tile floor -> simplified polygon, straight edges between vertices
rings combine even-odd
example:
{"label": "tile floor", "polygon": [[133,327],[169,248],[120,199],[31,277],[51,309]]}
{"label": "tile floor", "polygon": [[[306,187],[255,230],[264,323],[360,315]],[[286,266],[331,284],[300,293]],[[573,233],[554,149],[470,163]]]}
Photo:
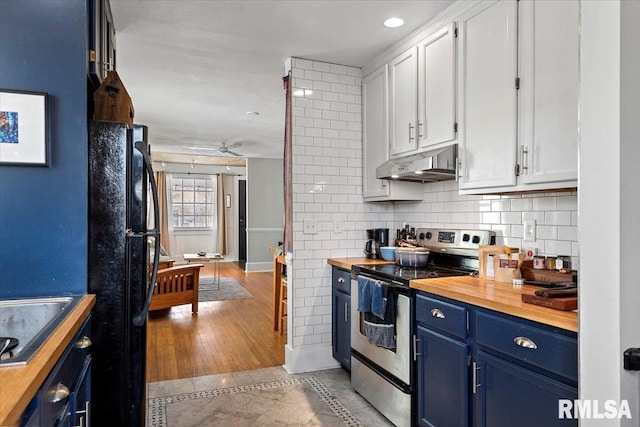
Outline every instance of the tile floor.
{"label": "tile floor", "polygon": [[147,417],[149,427],[235,426],[393,426],[351,388],[349,374],[341,368],[290,375],[281,366],[264,369],[168,381],[149,383],[147,395],[148,399]]}

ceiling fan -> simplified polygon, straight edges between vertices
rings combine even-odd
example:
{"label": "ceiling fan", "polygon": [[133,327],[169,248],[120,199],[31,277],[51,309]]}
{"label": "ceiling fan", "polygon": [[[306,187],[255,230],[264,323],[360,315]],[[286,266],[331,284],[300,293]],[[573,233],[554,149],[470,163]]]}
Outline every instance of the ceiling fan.
{"label": "ceiling fan", "polygon": [[226,144],[226,142],[222,142],[220,146],[216,147],[208,147],[192,146],[187,148],[194,150],[201,150],[216,151],[222,154],[230,154],[234,156],[241,156],[243,155],[231,150],[242,145],[242,142],[235,142],[229,145]]}

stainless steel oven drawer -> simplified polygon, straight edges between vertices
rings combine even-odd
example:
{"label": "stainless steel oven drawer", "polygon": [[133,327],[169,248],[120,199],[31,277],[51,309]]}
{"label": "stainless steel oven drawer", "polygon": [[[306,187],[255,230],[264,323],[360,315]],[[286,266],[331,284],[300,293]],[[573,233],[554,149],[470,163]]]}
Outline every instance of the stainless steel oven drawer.
{"label": "stainless steel oven drawer", "polygon": [[530,325],[523,322],[518,322],[496,316],[487,312],[477,311],[475,318],[475,339],[477,344],[560,375],[577,381],[577,368],[578,354],[577,339]]}
{"label": "stainless steel oven drawer", "polygon": [[448,333],[463,339],[467,337],[467,309],[464,307],[438,300],[429,297],[419,292],[418,291],[416,299],[416,320],[420,323]]}

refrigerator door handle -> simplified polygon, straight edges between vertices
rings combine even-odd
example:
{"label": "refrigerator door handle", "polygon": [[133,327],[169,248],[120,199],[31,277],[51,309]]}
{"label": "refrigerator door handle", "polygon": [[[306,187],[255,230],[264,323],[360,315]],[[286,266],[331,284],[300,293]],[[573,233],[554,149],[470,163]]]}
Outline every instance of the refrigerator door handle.
{"label": "refrigerator door handle", "polygon": [[149,282],[147,296],[144,304],[140,312],[133,317],[133,324],[136,326],[144,326],[155,286],[157,275],[160,251],[160,234],[158,229],[159,221],[159,209],[157,184],[153,172],[151,160],[148,153],[145,149],[144,145],[142,141],[135,141],[135,147],[142,155],[145,167],[147,169],[151,186],[154,210],[154,230],[149,230],[144,234],[155,235],[155,244],[154,259],[151,278]]}

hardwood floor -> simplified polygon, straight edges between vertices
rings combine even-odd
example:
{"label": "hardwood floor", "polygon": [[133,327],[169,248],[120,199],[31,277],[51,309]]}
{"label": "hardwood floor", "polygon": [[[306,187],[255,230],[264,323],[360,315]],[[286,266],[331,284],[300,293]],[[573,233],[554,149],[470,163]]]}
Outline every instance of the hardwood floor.
{"label": "hardwood floor", "polygon": [[[231,262],[222,262],[221,267],[221,277],[233,277],[253,295],[254,299],[245,299],[199,303],[199,314],[192,316],[190,305],[177,306],[170,309],[152,312],[149,317],[147,333],[147,382],[153,382],[265,368],[284,364],[284,347],[287,337],[273,330],[272,285],[272,272],[246,273]],[[206,264],[200,274],[205,277],[213,275],[213,264]]]}

